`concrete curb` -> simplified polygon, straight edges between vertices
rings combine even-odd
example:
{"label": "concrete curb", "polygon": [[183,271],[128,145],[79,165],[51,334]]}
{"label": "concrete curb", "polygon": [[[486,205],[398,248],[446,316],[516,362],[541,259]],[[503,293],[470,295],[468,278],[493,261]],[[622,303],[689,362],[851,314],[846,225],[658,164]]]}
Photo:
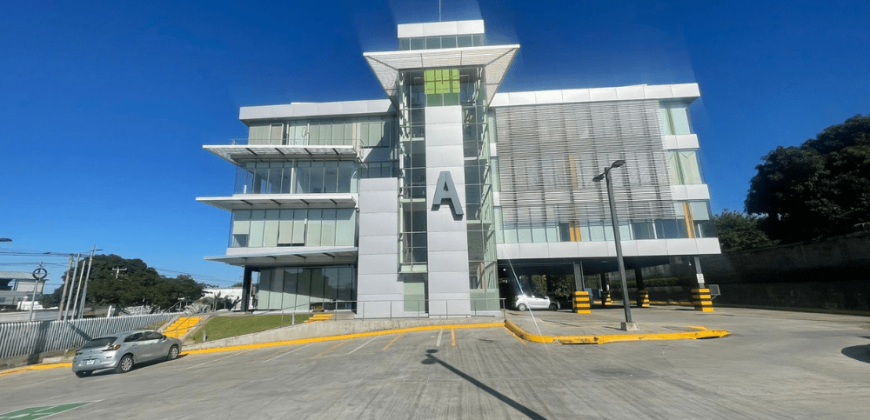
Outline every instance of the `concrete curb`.
{"label": "concrete curb", "polygon": [[64,363],[56,363],[42,364],[32,365],[21,367],[0,371],[0,376],[26,371],[41,370],[60,368],[66,367],[71,369],[72,365],[71,361]]}
{"label": "concrete curb", "polygon": [[718,338],[730,335],[730,332],[723,330],[709,330],[704,327],[691,327],[700,331],[675,333],[624,334],[590,335],[557,336],[529,334],[512,322],[506,319],[505,326],[521,338],[530,342],[543,343],[547,344],[556,342],[560,344],[604,344],[614,342],[649,341],[676,340],[713,338]]}
{"label": "concrete curb", "polygon": [[[689,327],[699,330],[691,332],[671,333],[595,335],[557,336],[529,334],[508,319],[503,322],[431,325],[348,334],[285,340],[272,342],[197,349],[184,351],[182,355],[204,354],[275,347],[291,345],[342,340],[426,331],[464,329],[493,328],[506,328],[516,336],[524,340],[537,343],[582,344],[603,344],[614,342],[676,340],[693,339],[716,338],[727,336],[730,332],[723,330],[709,330],[704,327]],[[27,371],[61,368],[72,368],[72,362],[33,365],[0,371],[0,376]]]}
{"label": "concrete curb", "polygon": [[496,323],[453,324],[423,326],[348,334],[287,340],[266,343],[250,344],[210,348],[206,348],[184,351],[183,354],[202,354],[231,351],[265,348],[289,345],[342,340],[414,332],[449,329],[499,328],[505,326],[502,322]]}

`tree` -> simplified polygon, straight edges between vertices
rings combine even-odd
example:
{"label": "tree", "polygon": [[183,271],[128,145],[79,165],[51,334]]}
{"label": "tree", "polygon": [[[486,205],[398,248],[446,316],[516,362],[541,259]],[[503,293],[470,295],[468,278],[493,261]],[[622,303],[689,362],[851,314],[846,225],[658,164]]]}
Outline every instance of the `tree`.
{"label": "tree", "polygon": [[713,216],[713,222],[720,244],[724,252],[733,252],[757,248],[774,244],[764,232],[760,225],[760,219],[756,216],[726,209],[719,214]]}
{"label": "tree", "polygon": [[762,163],[756,166],[758,172],[752,179],[745,203],[746,213],[765,215],[762,225],[771,238],[792,241],[815,239],[824,236],[849,232],[858,224],[870,221],[870,116],[858,115],[847,120],[842,124],[828,127],[814,139],[808,140],[798,147],[778,147],[762,158]]}
{"label": "tree", "polygon": [[[202,297],[203,286],[186,275],[180,275],[175,278],[168,278],[159,274],[154,268],[150,267],[140,259],[125,259],[116,255],[94,255],[88,285],[88,305],[113,305],[121,307],[145,305],[158,309],[166,309],[178,302],[179,297],[193,301]],[[59,303],[62,286],[42,300],[43,305],[55,306]],[[71,278],[68,293],[75,293],[76,279]],[[83,258],[79,263],[79,267],[88,265],[88,258]]]}

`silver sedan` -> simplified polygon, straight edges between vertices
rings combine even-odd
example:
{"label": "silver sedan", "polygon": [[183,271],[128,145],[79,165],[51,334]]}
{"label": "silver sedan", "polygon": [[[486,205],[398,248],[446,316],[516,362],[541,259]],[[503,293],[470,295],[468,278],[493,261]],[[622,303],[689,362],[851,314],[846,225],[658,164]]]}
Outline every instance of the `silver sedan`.
{"label": "silver sedan", "polygon": [[120,374],[130,371],[135,364],[161,359],[172,360],[178,357],[182,347],[181,341],[175,338],[168,337],[156,331],[144,330],[137,330],[91,339],[74,354],[72,370],[79,377],[89,376],[94,370],[105,369],[113,369]]}

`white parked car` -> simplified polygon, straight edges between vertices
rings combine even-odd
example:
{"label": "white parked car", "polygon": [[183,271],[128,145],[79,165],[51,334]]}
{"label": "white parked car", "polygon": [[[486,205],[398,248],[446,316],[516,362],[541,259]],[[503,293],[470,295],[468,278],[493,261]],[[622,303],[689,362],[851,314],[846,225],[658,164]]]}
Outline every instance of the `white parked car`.
{"label": "white parked car", "polygon": [[551,309],[551,302],[549,297],[535,293],[531,295],[521,294],[515,296],[513,306],[520,311],[525,311],[529,309]]}

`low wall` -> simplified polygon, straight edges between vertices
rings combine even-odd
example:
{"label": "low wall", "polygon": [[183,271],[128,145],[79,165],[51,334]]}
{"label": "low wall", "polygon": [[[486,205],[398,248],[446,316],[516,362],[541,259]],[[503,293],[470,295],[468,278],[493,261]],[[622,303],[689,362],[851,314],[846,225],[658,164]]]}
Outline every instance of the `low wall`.
{"label": "low wall", "polygon": [[701,264],[707,284],[718,284],[722,295],[714,301],[725,304],[866,311],[870,310],[870,233],[862,232],[817,241],[792,244],[721,255],[701,256]]}

